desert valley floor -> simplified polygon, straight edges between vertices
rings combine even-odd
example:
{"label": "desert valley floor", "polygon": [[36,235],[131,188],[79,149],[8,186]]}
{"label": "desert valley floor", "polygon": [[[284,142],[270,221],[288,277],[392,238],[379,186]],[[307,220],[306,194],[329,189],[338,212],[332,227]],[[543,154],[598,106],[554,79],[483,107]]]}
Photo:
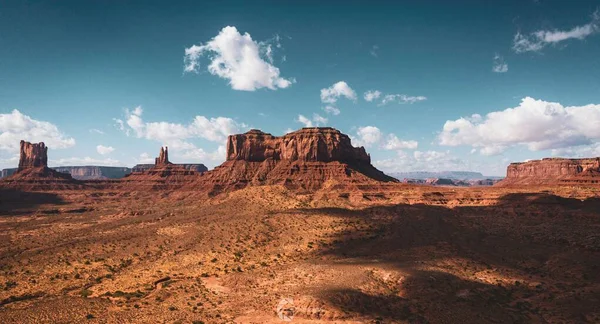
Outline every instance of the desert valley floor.
{"label": "desert valley floor", "polygon": [[537,188],[457,188],[392,184],[348,190],[334,187],[308,192],[286,189],[282,186],[257,186],[210,196],[192,189],[96,188],[91,184],[76,190],[33,191],[10,188],[0,188],[0,318],[5,323],[281,323],[285,320],[297,323],[563,323],[600,322],[600,190],[583,186]]}

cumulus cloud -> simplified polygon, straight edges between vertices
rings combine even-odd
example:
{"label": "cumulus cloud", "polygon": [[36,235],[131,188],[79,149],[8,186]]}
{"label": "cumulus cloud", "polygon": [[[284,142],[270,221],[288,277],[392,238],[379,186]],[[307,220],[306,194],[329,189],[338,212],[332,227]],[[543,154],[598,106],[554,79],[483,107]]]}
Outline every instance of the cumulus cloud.
{"label": "cumulus cloud", "polygon": [[471,170],[472,166],[466,161],[454,156],[448,151],[436,151],[431,150],[427,151],[414,151],[412,154],[404,151],[398,151],[397,156],[393,158],[374,161],[373,164],[378,168],[386,172],[399,172],[422,171],[462,171]]}
{"label": "cumulus cloud", "polygon": [[339,115],[341,111],[337,108],[333,106],[328,105],[323,108],[323,109],[327,114],[338,115]]}
{"label": "cumulus cloud", "polygon": [[112,153],[115,149],[112,147],[111,146],[97,145],[96,149],[99,154],[104,155]]}
{"label": "cumulus cloud", "polygon": [[390,133],[386,136],[378,127],[372,126],[366,126],[362,127],[357,127],[356,136],[350,136],[354,146],[360,146],[371,147],[375,146],[385,150],[417,149],[419,142],[411,140],[408,141],[399,139],[394,133]]}
{"label": "cumulus cloud", "polygon": [[25,140],[31,142],[44,142],[49,147],[53,149],[61,149],[71,147],[75,145],[75,139],[66,135],[59,130],[57,126],[49,122],[36,120],[26,115],[15,109],[10,113],[4,114],[0,114],[0,150],[5,150],[11,152],[18,152],[21,140]]}
{"label": "cumulus cloud", "polygon": [[347,83],[343,81],[339,81],[328,88],[322,88],[320,96],[323,103],[335,104],[340,97],[344,97],[350,100],[355,101],[357,100],[357,94]]}
{"label": "cumulus cloud", "polygon": [[381,101],[380,106],[387,105],[388,103],[397,102],[400,104],[414,104],[414,103],[422,101],[427,100],[427,97],[423,96],[410,96],[402,94],[387,94],[389,95],[385,95]]}
{"label": "cumulus cloud", "polygon": [[304,124],[304,127],[313,127],[320,126],[327,123],[328,119],[319,115],[315,113],[314,112],[312,120],[300,114],[296,120],[298,122]]}
{"label": "cumulus cloud", "polygon": [[202,162],[201,158],[209,158],[216,161],[218,156],[220,161],[225,158],[225,154],[216,153],[208,153],[189,141],[192,139],[203,139],[221,144],[225,142],[228,135],[239,133],[248,128],[246,124],[237,122],[230,118],[224,117],[208,118],[204,116],[197,116],[190,122],[186,124],[165,122],[147,122],[142,119],[143,110],[140,106],[134,109],[125,111],[125,120],[117,121],[117,126],[126,134],[140,138],[157,141],[173,150],[172,157],[185,158],[187,162],[192,158],[196,161]]}
{"label": "cumulus cloud", "polygon": [[[205,43],[194,45],[185,49],[184,64],[184,72],[200,72],[201,58],[205,56],[209,57],[208,71],[212,74],[228,80],[231,87],[235,90],[253,91],[263,88],[274,90],[289,87],[296,80],[281,78],[279,69],[273,65],[273,46],[267,42],[255,42],[249,33],[241,34],[234,26],[227,26],[221,30],[217,36]],[[279,37],[275,37],[277,42],[276,48],[280,48]]]}
{"label": "cumulus cloud", "polygon": [[369,146],[380,142],[383,136],[383,134],[380,129],[374,126],[365,126],[357,128],[357,134],[359,143],[363,143],[364,146]]}
{"label": "cumulus cloud", "polygon": [[155,162],[155,158],[150,156],[147,152],[144,152],[143,154],[142,152],[137,160],[138,165],[139,164],[151,164]]}
{"label": "cumulus cloud", "polygon": [[415,149],[418,147],[418,143],[419,142],[412,140],[407,141],[399,139],[395,134],[391,133],[392,134],[389,134],[386,141],[383,146],[384,149],[389,150]]}
{"label": "cumulus cloud", "polygon": [[192,138],[202,138],[214,142],[224,142],[228,135],[238,133],[243,129],[247,128],[246,124],[237,122],[231,118],[223,117],[209,118],[198,115],[188,124],[172,123],[163,121],[159,122],[146,122],[142,119],[143,109],[139,106],[131,110],[125,110],[125,121],[117,124],[123,126],[122,130],[127,133],[132,134],[136,137],[159,141],[174,148],[189,148],[191,144],[183,141]]}
{"label": "cumulus cloud", "polygon": [[493,64],[492,71],[496,73],[504,73],[508,71],[508,64],[504,61],[503,57],[496,53],[493,59]]}
{"label": "cumulus cloud", "polygon": [[364,99],[368,102],[370,102],[374,100],[379,98],[381,96],[381,92],[377,90],[369,90],[364,93]]}
{"label": "cumulus cloud", "polygon": [[565,107],[559,103],[543,101],[525,97],[517,107],[489,113],[484,117],[475,114],[469,118],[464,118],[446,121],[439,136],[439,144],[450,146],[469,145],[479,150],[481,154],[488,155],[498,154],[510,147],[522,145],[533,151],[552,149],[560,149],[573,146],[588,145],[600,139],[600,104],[591,104],[583,106],[569,106]]}
{"label": "cumulus cloud", "polygon": [[539,51],[548,45],[555,44],[571,39],[583,40],[587,37],[600,31],[600,12],[596,11],[592,16],[592,20],[588,23],[580,26],[576,26],[568,30],[539,30],[528,35],[524,35],[519,32],[514,36],[513,43],[513,49],[516,53],[520,53],[534,51],[532,52]]}

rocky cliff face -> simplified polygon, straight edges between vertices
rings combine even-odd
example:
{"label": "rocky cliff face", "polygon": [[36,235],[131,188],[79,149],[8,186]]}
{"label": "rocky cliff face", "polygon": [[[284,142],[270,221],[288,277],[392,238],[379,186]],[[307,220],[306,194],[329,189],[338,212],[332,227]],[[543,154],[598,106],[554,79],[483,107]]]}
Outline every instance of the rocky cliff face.
{"label": "rocky cliff face", "polygon": [[363,147],[357,148],[352,146],[348,136],[335,129],[326,127],[322,128],[306,128],[277,137],[259,130],[252,130],[247,133],[229,136],[227,141],[226,162],[214,169],[204,174],[201,178],[202,182],[212,184],[220,188],[239,188],[249,185],[282,184],[289,188],[318,189],[325,185],[350,184],[356,185],[377,183],[381,181],[398,182],[393,178],[388,176],[371,165],[369,156]]}
{"label": "rocky cliff face", "polygon": [[30,168],[43,167],[47,167],[47,148],[43,142],[37,143],[32,143],[21,140],[20,145],[20,156],[18,168],[19,171]]}
{"label": "rocky cliff face", "polygon": [[520,163],[513,163],[508,166],[507,171],[507,177],[502,181],[498,185],[515,184],[558,184],[581,183],[598,183],[600,179],[600,158],[571,159],[557,158],[548,158],[540,160],[536,160]]}
{"label": "rocky cliff face", "polygon": [[357,148],[353,147],[348,136],[333,128],[315,128],[305,128],[279,137],[257,130],[252,130],[244,134],[232,135],[228,137],[227,146],[227,160],[243,160],[251,162],[261,162],[268,159],[279,160],[315,162],[329,162],[336,161],[351,164],[359,164],[363,163],[370,164],[370,157],[363,147]]}

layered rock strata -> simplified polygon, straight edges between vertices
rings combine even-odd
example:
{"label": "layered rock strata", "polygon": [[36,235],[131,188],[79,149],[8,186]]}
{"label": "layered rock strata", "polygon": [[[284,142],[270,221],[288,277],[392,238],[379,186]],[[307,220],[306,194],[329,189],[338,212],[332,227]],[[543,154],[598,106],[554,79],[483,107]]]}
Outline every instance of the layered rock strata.
{"label": "layered rock strata", "polygon": [[353,147],[348,136],[333,128],[325,127],[312,127],[299,130],[279,137],[253,129],[244,134],[232,135],[227,138],[226,161],[215,169],[204,174],[201,178],[203,182],[218,186],[239,188],[247,185],[282,184],[287,187],[311,189],[320,188],[328,184],[365,184],[381,182],[398,182],[393,178],[388,176],[371,165],[370,157],[363,147]]}

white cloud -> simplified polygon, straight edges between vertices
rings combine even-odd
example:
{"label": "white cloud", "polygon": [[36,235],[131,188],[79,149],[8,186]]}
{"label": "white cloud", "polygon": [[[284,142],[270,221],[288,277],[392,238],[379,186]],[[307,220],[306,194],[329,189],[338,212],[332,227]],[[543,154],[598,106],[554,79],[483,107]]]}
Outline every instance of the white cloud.
{"label": "white cloud", "polygon": [[328,88],[321,89],[321,95],[320,93],[321,101],[324,103],[335,104],[340,97],[344,97],[351,100],[356,101],[357,99],[357,94],[347,83],[343,81],[339,81]]}
{"label": "white cloud", "polygon": [[296,121],[300,123],[304,124],[304,127],[313,127],[313,124],[311,120],[304,116],[300,114],[299,116],[298,114],[298,119]]}
{"label": "white cloud", "polygon": [[113,147],[109,146],[97,145],[96,149],[99,154],[104,155],[111,153],[115,150]]}
{"label": "white cloud", "polygon": [[124,124],[122,129],[127,134],[130,129],[136,137],[159,141],[166,145],[173,146],[175,149],[180,148],[188,148],[194,145],[183,141],[192,138],[202,138],[210,141],[223,143],[229,135],[238,133],[243,129],[247,128],[246,124],[237,122],[231,118],[223,117],[209,118],[198,115],[188,124],[171,123],[162,121],[160,122],[145,122],[142,118],[143,111],[141,107],[137,107],[131,111],[126,109],[125,114],[126,118],[124,123],[116,122],[120,125]]}
{"label": "white cloud", "polygon": [[314,121],[316,125],[327,124],[328,120],[328,119],[319,115],[315,113],[313,115],[313,121]]}
{"label": "white cloud", "polygon": [[71,157],[53,160],[55,159],[50,159],[48,163],[50,167],[67,166],[84,166],[88,165],[107,166],[123,166],[123,163],[117,160],[109,158],[103,159],[96,159],[89,157],[82,157],[84,158],[76,157]]}
{"label": "white cloud", "polygon": [[[188,140],[199,138],[214,142],[224,144],[228,135],[239,133],[248,128],[247,124],[237,122],[230,118],[224,117],[208,118],[204,116],[196,116],[192,121],[187,124],[173,123],[163,121],[157,122],[147,122],[142,119],[143,109],[137,106],[134,110],[125,110],[125,121],[120,123],[116,122],[118,126],[123,125],[122,131],[127,134],[131,134],[136,137],[156,141],[169,147],[172,158],[182,158],[188,160],[192,158],[200,162],[200,158],[205,157],[215,161],[213,157],[219,154],[211,155]],[[141,156],[140,159],[147,159],[147,156]],[[220,155],[224,160],[224,153]]]}
{"label": "white cloud", "polygon": [[210,165],[215,163],[224,161],[226,158],[226,150],[225,146],[220,145],[214,152],[207,152],[201,148],[197,148],[190,150],[185,151],[181,156],[182,159],[185,159],[186,162],[196,162],[205,163],[209,162],[208,164]]}
{"label": "white cloud", "polygon": [[414,149],[418,148],[418,142],[413,140],[405,141],[398,138],[395,134],[391,133],[392,134],[389,134],[385,143],[383,146],[384,149],[389,150]]}
{"label": "white cloud", "polygon": [[380,91],[376,90],[369,90],[364,93],[364,99],[368,102],[370,102],[380,97],[382,93]]}
{"label": "white cloud", "polygon": [[574,27],[569,30],[539,30],[528,35],[524,35],[519,32],[514,36],[513,43],[513,50],[517,53],[521,53],[531,51],[539,51],[549,44],[556,44],[565,40],[574,39],[582,40],[591,35],[600,31],[600,12],[596,11],[592,16],[592,20],[588,23],[584,25]]}
{"label": "white cloud", "polygon": [[358,127],[357,132],[358,139],[360,143],[364,143],[364,146],[369,146],[380,142],[383,136],[383,135],[380,129],[374,126],[367,126],[363,127]]}
{"label": "white cloud", "polygon": [[478,115],[446,122],[439,136],[439,144],[450,146],[469,145],[480,150],[481,154],[488,155],[502,153],[506,148],[523,145],[532,151],[567,148],[572,146],[587,145],[600,139],[600,104],[591,104],[583,106],[577,106],[563,107],[560,103],[541,101],[526,96],[517,107],[489,113],[484,118]]}
{"label": "white cloud", "polygon": [[337,108],[333,106],[328,105],[323,108],[323,109],[327,114],[338,115],[339,115],[341,111]]}
{"label": "white cloud", "polygon": [[89,131],[90,133],[94,133],[101,134],[101,135],[105,134],[104,132],[98,129],[90,129]]}
{"label": "white cloud", "polygon": [[71,147],[75,145],[75,139],[67,136],[59,130],[57,126],[49,122],[36,120],[26,115],[15,109],[10,113],[4,114],[0,114],[0,150],[4,150],[12,152],[17,152],[20,147],[20,141],[23,140],[31,142],[43,142],[52,149],[61,149]]}
{"label": "white cloud", "polygon": [[492,71],[496,73],[504,73],[508,71],[508,64],[504,61],[503,57],[496,53],[493,59],[493,64]]}
{"label": "white cloud", "polygon": [[395,134],[389,133],[386,137],[384,134],[378,127],[372,126],[357,127],[356,137],[350,136],[353,145],[369,147],[376,146],[382,149],[387,150],[416,149],[418,146],[418,142],[411,140],[406,141],[399,139]]}
{"label": "white cloud", "polygon": [[452,171],[471,170],[473,166],[468,164],[468,162],[454,156],[448,151],[444,151],[446,152],[429,150],[430,151],[415,151],[411,154],[403,151],[398,151],[397,156],[393,158],[375,161],[373,163],[376,167],[386,172],[399,172],[422,171]]}
{"label": "white cloud", "polygon": [[[212,74],[228,80],[231,87],[235,90],[253,91],[263,88],[274,90],[289,87],[295,80],[280,77],[280,70],[273,65],[273,52],[272,45],[267,42],[257,42],[252,39],[249,33],[240,34],[234,26],[227,26],[222,29],[217,36],[204,44],[194,45],[185,49],[184,72],[200,72],[200,59],[207,54],[209,58],[208,71]],[[278,41],[280,37],[276,36],[278,47],[281,47]]]}
{"label": "white cloud", "polygon": [[294,121],[304,124],[304,127],[316,127],[324,125],[322,124],[327,124],[328,120],[328,119],[319,115],[315,113],[314,112],[312,120],[300,114],[296,120]]}
{"label": "white cloud", "polygon": [[554,156],[569,157],[576,158],[581,158],[588,157],[586,158],[595,157],[600,157],[600,143],[596,143],[588,145],[583,145],[565,148],[554,149],[550,152]]}
{"label": "white cloud", "polygon": [[384,96],[380,104],[382,106],[392,102],[397,102],[400,104],[412,104],[421,101],[427,100],[427,97],[421,96],[409,96],[402,94],[389,94]]}

